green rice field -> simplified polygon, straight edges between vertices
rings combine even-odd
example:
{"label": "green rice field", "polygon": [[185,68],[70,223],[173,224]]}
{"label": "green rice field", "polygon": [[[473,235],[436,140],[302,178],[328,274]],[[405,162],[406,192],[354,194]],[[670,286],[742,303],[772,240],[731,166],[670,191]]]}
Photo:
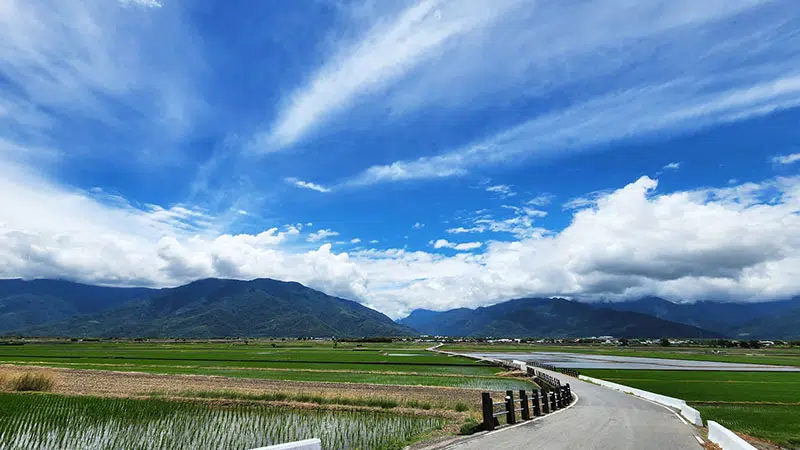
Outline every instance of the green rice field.
{"label": "green rice field", "polygon": [[129,449],[152,450],[204,449],[241,450],[316,437],[321,438],[324,449],[397,449],[420,436],[443,427],[447,420],[438,417],[401,415],[376,412],[357,412],[314,410],[293,410],[262,406],[215,406],[199,403],[182,403],[152,399],[144,400],[44,395],[0,394],[0,448],[7,450],[108,450]]}
{"label": "green rice field", "polygon": [[529,389],[533,386],[525,380],[511,380],[494,376],[502,369],[469,359],[428,352],[420,344],[364,344],[342,343],[310,343],[301,341],[200,343],[78,342],[63,341],[58,343],[25,343],[21,345],[0,345],[0,363],[80,369],[110,370],[167,374],[190,374],[291,381],[328,382],[340,382],[364,384],[415,385],[470,388],[488,390],[507,389]]}

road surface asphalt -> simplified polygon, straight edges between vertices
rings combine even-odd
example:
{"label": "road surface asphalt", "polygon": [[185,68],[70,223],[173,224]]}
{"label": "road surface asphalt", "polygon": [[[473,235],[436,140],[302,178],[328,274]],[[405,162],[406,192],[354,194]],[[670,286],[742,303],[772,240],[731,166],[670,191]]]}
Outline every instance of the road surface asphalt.
{"label": "road surface asphalt", "polygon": [[560,379],[564,383],[568,383],[580,399],[572,407],[516,427],[489,433],[444,447],[449,450],[560,449],[602,450],[685,449],[697,450],[702,448],[695,437],[699,435],[698,429],[682,421],[672,410],[639,398],[552,372],[541,370]]}

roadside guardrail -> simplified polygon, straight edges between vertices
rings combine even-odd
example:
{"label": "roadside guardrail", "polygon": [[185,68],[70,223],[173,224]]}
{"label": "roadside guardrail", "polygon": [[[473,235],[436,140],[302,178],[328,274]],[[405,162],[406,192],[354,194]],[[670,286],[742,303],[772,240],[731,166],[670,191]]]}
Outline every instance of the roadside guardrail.
{"label": "roadside guardrail", "polygon": [[484,430],[491,431],[500,425],[498,418],[505,417],[507,425],[512,425],[518,422],[518,412],[520,420],[525,421],[546,415],[569,406],[575,399],[569,384],[562,386],[560,384],[556,387],[543,387],[540,391],[532,390],[529,395],[527,390],[518,390],[519,397],[514,399],[514,391],[509,390],[501,401],[495,401],[489,392],[482,392],[482,413],[483,419],[482,426]]}

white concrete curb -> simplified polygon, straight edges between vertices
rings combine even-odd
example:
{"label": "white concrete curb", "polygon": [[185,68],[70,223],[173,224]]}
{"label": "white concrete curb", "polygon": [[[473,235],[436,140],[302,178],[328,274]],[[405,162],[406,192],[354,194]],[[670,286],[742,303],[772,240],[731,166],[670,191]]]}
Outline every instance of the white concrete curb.
{"label": "white concrete curb", "polygon": [[709,420],[708,423],[708,437],[710,441],[719,445],[724,450],[756,450],[756,447],[751,445],[734,433],[716,422]]}
{"label": "white concrete curb", "polygon": [[321,450],[321,443],[320,439],[315,438],[311,439],[281,444],[253,449],[251,450]]}
{"label": "white concrete curb", "polygon": [[654,402],[680,411],[681,415],[691,423],[697,426],[703,426],[701,415],[697,410],[687,405],[685,401],[680,399],[661,395],[619,384],[582,375],[579,375],[579,379],[603,386],[622,392],[631,394]]}

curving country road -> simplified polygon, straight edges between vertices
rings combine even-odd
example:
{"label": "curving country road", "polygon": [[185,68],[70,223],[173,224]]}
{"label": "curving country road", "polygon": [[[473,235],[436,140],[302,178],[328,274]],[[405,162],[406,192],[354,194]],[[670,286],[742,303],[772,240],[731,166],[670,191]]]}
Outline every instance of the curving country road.
{"label": "curving country road", "polygon": [[509,429],[497,431],[444,447],[451,450],[574,449],[595,449],[599,450],[616,449],[641,450],[646,449],[672,450],[683,449],[699,450],[701,446],[696,437],[700,435],[695,427],[686,423],[670,410],[642,399],[588,383],[556,373],[541,370],[560,379],[564,383],[570,383],[572,390],[579,398],[578,402],[568,409]]}

